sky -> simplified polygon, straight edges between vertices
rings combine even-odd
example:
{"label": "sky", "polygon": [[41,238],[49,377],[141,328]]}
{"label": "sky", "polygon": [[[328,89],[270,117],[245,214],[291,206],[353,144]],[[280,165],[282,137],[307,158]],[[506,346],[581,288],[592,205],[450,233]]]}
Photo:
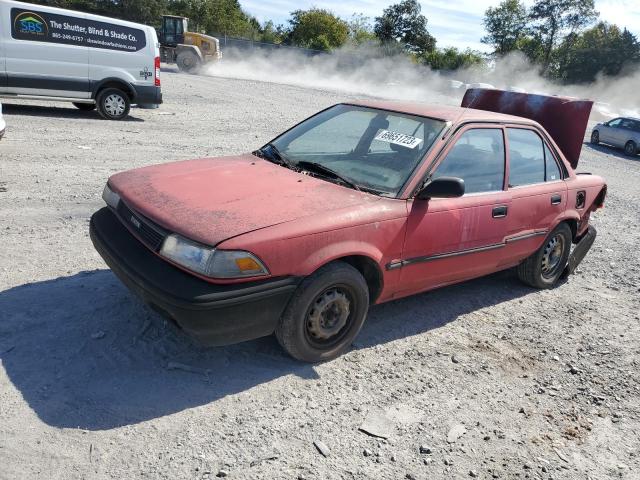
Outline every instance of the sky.
{"label": "sky", "polygon": [[[501,0],[421,0],[422,12],[428,19],[428,31],[437,38],[439,48],[451,46],[463,49],[468,48],[487,52],[491,49],[479,41],[485,34],[482,22],[485,10],[489,7],[498,5]],[[399,0],[241,0],[240,2],[244,10],[262,22],[272,20],[276,23],[287,23],[290,11],[312,7],[327,8],[345,19],[356,13],[361,13],[373,20],[376,16],[380,16],[384,8]],[[596,8],[600,13],[600,18],[628,29],[640,39],[640,0],[595,0]],[[525,0],[525,4],[531,5],[534,0]]]}

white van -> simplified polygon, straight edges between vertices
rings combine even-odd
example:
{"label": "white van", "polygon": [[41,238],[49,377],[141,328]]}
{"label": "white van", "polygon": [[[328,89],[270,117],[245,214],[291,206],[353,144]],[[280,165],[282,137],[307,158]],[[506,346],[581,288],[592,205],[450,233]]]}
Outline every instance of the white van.
{"label": "white van", "polygon": [[159,48],[156,32],[152,27],[90,14],[8,0],[0,0],[0,97],[23,98],[62,101],[69,101],[82,110],[97,109],[104,118],[118,120],[128,115],[131,104],[154,105],[162,103]]}

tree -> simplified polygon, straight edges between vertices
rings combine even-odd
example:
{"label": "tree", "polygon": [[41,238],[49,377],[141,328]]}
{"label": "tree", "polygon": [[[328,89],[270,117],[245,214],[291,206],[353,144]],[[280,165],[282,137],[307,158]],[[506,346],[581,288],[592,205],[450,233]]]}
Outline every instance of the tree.
{"label": "tree", "polygon": [[461,68],[467,68],[476,65],[484,64],[484,59],[481,53],[468,49],[461,51],[453,47],[449,47],[444,49],[436,49],[425,54],[422,58],[423,62],[435,70],[457,70]]}
{"label": "tree", "polygon": [[260,33],[260,40],[263,42],[278,44],[282,43],[286,37],[286,33],[285,29],[283,25],[275,25],[273,21],[269,20],[262,27]]}
{"label": "tree", "polygon": [[595,9],[594,0],[536,0],[529,17],[536,23],[535,29],[542,40],[543,49],[542,60],[543,74],[548,71],[552,57],[553,50],[564,36],[574,34],[580,29],[590,24],[597,19],[598,13]]}
{"label": "tree", "polygon": [[288,36],[288,42],[301,47],[326,51],[341,47],[347,41],[349,33],[349,27],[347,23],[328,10],[316,8],[305,10],[297,10],[291,13],[291,18],[289,22],[291,26],[290,32]]}
{"label": "tree", "polygon": [[377,37],[373,31],[373,28],[368,18],[362,14],[353,14],[351,18],[348,22],[349,32],[349,40],[355,45],[360,45],[370,43],[376,40]]}
{"label": "tree", "polygon": [[561,59],[554,76],[566,83],[582,83],[594,81],[599,74],[614,76],[620,74],[624,69],[640,65],[640,42],[626,29],[622,30],[618,27],[604,22],[600,22],[592,28],[568,38],[558,47],[558,55]]}
{"label": "tree", "polygon": [[527,35],[527,30],[528,16],[526,6],[519,0],[505,0],[496,7],[491,7],[486,10],[483,23],[489,35],[482,38],[482,43],[488,44],[493,46],[495,54],[502,56],[518,48],[518,42]]}
{"label": "tree", "polygon": [[421,14],[421,7],[417,0],[404,0],[399,3],[390,6],[385,9],[382,16],[375,19],[374,34],[384,43],[399,43],[403,45],[406,50],[412,53],[420,55],[435,50],[436,41],[434,37],[430,35],[427,29],[427,20],[425,16]]}

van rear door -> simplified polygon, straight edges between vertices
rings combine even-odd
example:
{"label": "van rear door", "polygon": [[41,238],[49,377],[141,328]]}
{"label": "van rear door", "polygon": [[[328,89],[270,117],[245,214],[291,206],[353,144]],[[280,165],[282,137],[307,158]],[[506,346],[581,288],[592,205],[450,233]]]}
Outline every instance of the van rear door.
{"label": "van rear door", "polygon": [[9,25],[4,44],[8,93],[58,97],[81,98],[90,98],[90,89],[88,73],[88,49],[86,45],[86,21],[84,15],[59,9],[40,7],[28,10],[10,2],[1,4],[4,25]]}
{"label": "van rear door", "polygon": [[7,28],[5,27],[9,25],[9,18],[5,14],[4,8],[0,8],[0,93],[6,92],[7,77],[6,74],[5,45],[8,40],[9,33]]}

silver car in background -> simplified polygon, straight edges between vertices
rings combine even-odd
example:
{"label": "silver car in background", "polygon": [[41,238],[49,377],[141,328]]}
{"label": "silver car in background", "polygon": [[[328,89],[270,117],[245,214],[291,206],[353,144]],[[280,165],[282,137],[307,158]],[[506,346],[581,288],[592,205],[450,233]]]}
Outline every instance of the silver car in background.
{"label": "silver car in background", "polygon": [[6,124],[3,118],[2,113],[2,105],[0,102],[0,138],[1,140],[5,133]]}
{"label": "silver car in background", "polygon": [[607,122],[597,124],[593,129],[591,136],[591,143],[594,144],[604,143],[616,147],[623,148],[626,154],[630,156],[635,156],[640,150],[640,119],[629,117],[619,117]]}

